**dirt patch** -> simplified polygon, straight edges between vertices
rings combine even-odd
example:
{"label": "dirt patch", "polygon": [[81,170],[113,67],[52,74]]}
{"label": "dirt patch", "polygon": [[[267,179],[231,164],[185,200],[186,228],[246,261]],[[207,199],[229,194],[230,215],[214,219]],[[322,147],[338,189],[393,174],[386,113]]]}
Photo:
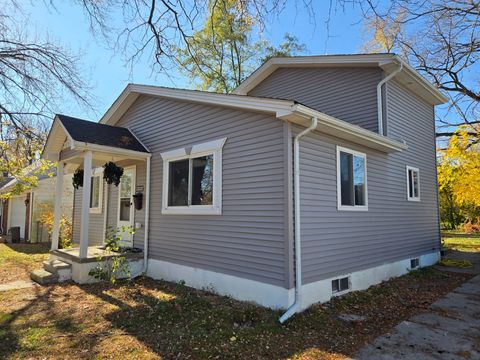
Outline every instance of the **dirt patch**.
{"label": "dirt patch", "polygon": [[[435,301],[469,279],[471,275],[446,273],[427,268],[375,286],[366,291],[354,292],[323,305],[318,305],[295,317],[283,326],[277,322],[281,313],[183,286],[144,278],[131,282],[123,281],[114,287],[106,284],[84,285],[66,284],[0,293],[0,358],[45,358],[54,357],[61,353],[64,358],[134,359],[207,358],[237,358],[244,359],[267,358],[320,359],[342,359],[352,355],[367,343],[391,329],[400,322],[424,311]],[[358,322],[344,321],[338,317],[342,314],[358,315],[366,319]]]}

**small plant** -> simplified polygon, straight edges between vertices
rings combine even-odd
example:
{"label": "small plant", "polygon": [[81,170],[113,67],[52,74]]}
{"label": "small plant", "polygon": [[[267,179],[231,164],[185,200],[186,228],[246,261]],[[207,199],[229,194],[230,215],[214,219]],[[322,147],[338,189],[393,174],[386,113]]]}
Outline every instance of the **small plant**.
{"label": "small plant", "polygon": [[126,232],[133,234],[134,232],[132,227],[121,226],[116,228],[109,227],[106,232],[105,245],[106,256],[99,256],[97,259],[99,263],[96,267],[90,270],[89,275],[99,280],[107,281],[113,284],[115,284],[118,277],[124,275],[128,278],[131,278],[130,265],[125,255],[113,256],[107,256],[113,253],[117,254],[122,252],[122,248],[120,245],[122,238],[121,234]]}
{"label": "small plant", "polygon": [[73,187],[78,190],[80,188],[78,187],[83,187],[84,170],[82,169],[77,169],[74,174],[72,180]]}
{"label": "small plant", "polygon": [[104,169],[103,177],[107,184],[113,184],[117,187],[120,183],[121,177],[123,176],[124,170],[123,168],[118,166],[114,163],[112,162],[108,162],[104,166],[103,165]]}

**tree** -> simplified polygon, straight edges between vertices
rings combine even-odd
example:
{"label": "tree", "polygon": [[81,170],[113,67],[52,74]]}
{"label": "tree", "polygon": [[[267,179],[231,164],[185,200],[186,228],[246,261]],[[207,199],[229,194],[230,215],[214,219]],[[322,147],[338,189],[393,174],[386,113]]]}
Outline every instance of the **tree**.
{"label": "tree", "polygon": [[[234,16],[238,19],[247,19],[262,32],[270,17],[280,14],[285,8],[286,0],[217,0],[205,1],[193,0],[189,1],[181,0],[133,0],[129,1],[119,0],[75,0],[84,10],[90,21],[92,30],[105,39],[107,43],[112,44],[112,50],[122,54],[127,64],[133,67],[140,57],[145,56],[151,59],[152,71],[155,73],[160,71],[166,74],[170,73],[172,69],[179,69],[178,54],[179,49],[183,49],[188,56],[195,60],[197,55],[194,48],[196,41],[192,40],[198,29],[202,29],[213,8],[215,12],[220,11],[225,3],[230,10],[230,16]],[[313,14],[313,3],[308,1],[300,0],[295,1],[310,9]],[[220,44],[221,37],[207,39],[216,46]],[[197,41],[202,41],[197,34]]]}
{"label": "tree", "polygon": [[471,136],[469,131],[465,125],[458,129],[450,139],[447,148],[439,151],[438,174],[439,190],[442,202],[440,207],[443,208],[445,219],[454,228],[458,223],[460,214],[468,220],[472,221],[479,215],[480,203],[480,147],[476,138]]}
{"label": "tree", "polygon": [[202,28],[198,31],[188,40],[188,46],[178,50],[178,55],[180,68],[192,81],[196,85],[202,89],[228,93],[235,89],[258,65],[273,56],[287,56],[305,51],[305,45],[299,44],[296,37],[286,34],[285,41],[278,48],[271,45],[265,40],[253,40],[254,21],[248,14],[238,11],[237,0],[219,0],[210,2],[210,12]]}
{"label": "tree", "polygon": [[[61,99],[65,99],[65,95],[88,107],[90,100],[88,93],[88,88],[79,75],[78,64],[78,58],[58,45],[47,39],[42,40],[38,37],[30,36],[25,29],[27,20],[24,16],[18,3],[13,0],[7,0],[0,11],[0,174],[8,173],[19,181],[15,191],[20,191],[22,186],[32,185],[32,172],[23,170],[36,160],[45,140],[46,131]],[[45,165],[35,167],[36,171],[43,170]]]}
{"label": "tree", "polygon": [[[386,2],[373,2],[369,0],[353,0],[362,7],[364,18],[372,33],[373,51],[397,52],[405,56],[414,67],[448,95],[451,101],[450,111],[438,121],[444,130],[438,132],[437,136],[449,136],[453,134],[451,128],[463,124],[472,125],[480,123],[478,112],[480,101],[479,73],[480,37],[480,3],[475,1],[453,0],[390,0]],[[344,5],[348,0],[336,0]],[[475,132],[479,129],[473,127],[469,130]],[[387,47],[384,43],[387,39],[389,43]]]}

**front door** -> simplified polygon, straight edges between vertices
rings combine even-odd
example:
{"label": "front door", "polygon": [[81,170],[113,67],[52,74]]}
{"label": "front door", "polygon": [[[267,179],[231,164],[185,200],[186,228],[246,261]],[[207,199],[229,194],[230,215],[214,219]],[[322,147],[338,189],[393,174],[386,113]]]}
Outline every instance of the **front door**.
{"label": "front door", "polygon": [[120,230],[119,236],[122,238],[121,246],[133,246],[133,237],[132,233],[134,226],[134,214],[133,197],[135,186],[135,180],[136,174],[135,167],[129,167],[124,169],[124,173],[121,179],[118,189],[119,193],[118,200],[118,219],[117,223]]}

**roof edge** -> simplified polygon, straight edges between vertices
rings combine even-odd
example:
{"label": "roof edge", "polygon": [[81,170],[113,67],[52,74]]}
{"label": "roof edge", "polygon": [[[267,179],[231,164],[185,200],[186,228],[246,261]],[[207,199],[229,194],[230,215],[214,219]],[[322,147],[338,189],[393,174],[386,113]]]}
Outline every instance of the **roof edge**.
{"label": "roof edge", "polygon": [[392,72],[388,69],[384,66],[393,63],[403,64],[405,74],[411,78],[436,99],[434,106],[448,101],[449,99],[444,95],[434,86],[424,78],[410,65],[402,58],[395,54],[358,54],[356,55],[333,55],[271,58],[257,69],[231,93],[239,95],[245,95],[264,80],[278,68],[287,67],[306,67],[329,66],[337,65],[340,66],[374,66],[382,68],[386,72]]}

